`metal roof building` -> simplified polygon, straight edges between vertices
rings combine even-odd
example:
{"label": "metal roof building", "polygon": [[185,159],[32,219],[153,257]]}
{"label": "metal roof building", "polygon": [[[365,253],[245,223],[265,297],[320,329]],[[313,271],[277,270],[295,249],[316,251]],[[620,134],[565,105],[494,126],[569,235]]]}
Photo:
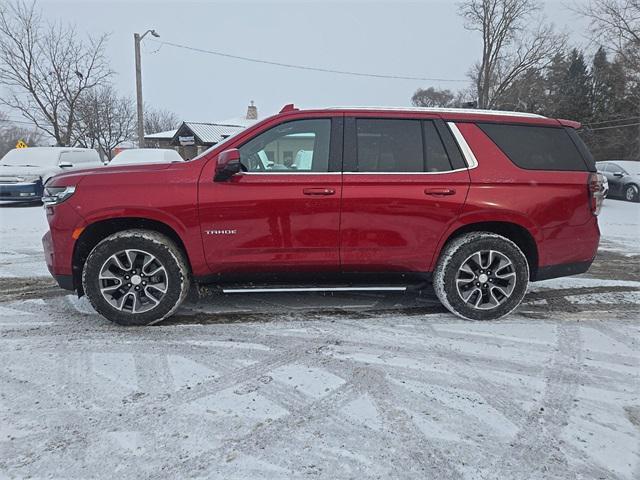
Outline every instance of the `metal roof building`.
{"label": "metal roof building", "polygon": [[248,108],[246,116],[215,123],[184,121],[178,129],[145,135],[145,147],[150,148],[175,148],[186,161],[193,158],[214,145],[258,121],[257,109],[252,102]]}

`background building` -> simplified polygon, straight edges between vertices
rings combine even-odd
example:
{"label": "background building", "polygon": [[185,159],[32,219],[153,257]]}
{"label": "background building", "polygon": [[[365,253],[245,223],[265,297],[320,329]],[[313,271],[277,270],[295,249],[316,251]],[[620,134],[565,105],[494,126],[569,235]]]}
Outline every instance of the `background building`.
{"label": "background building", "polygon": [[257,108],[252,101],[248,107],[246,115],[213,123],[184,121],[177,129],[145,135],[145,148],[171,148],[177,150],[184,160],[192,159],[212,146],[255,123],[259,120]]}

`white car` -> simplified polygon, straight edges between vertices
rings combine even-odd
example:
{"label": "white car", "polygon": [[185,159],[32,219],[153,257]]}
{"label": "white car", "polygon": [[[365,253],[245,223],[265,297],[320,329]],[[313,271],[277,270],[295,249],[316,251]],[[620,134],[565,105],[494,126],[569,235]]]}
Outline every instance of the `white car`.
{"label": "white car", "polygon": [[124,150],[115,156],[108,165],[127,165],[138,164],[183,162],[183,160],[177,151],[170,149],[164,149],[144,148],[142,149],[130,149]]}
{"label": "white car", "polygon": [[39,201],[43,193],[43,186],[48,179],[60,173],[70,170],[92,168],[104,166],[97,151],[93,149],[69,147],[32,147],[10,150],[0,161],[0,202],[22,202]]}

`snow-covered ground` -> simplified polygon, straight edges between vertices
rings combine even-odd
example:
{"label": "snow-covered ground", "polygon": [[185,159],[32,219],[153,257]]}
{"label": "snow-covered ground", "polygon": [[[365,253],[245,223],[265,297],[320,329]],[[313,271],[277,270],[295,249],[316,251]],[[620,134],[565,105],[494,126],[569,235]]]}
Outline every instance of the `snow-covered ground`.
{"label": "snow-covered ground", "polygon": [[0,205],[0,277],[33,277],[49,275],[44,259],[43,247],[41,241],[48,228],[45,212],[42,206],[21,207],[5,206]]}
{"label": "snow-covered ground", "polygon": [[618,251],[627,255],[640,255],[640,203],[635,203],[611,199],[605,199],[602,210],[599,216],[599,224],[602,234],[601,249]]}
{"label": "snow-covered ground", "polygon": [[50,285],[39,240],[46,229],[43,208],[0,208],[0,290],[0,478],[213,478],[236,479],[342,478],[533,479],[639,479],[640,469],[640,298],[638,230],[638,205],[607,199],[601,216],[602,252],[590,274],[533,284],[522,306],[504,321],[467,323],[445,312],[430,292],[397,294],[319,294],[207,295],[187,302],[172,319],[156,327],[124,329],[111,324],[93,312],[87,302]]}

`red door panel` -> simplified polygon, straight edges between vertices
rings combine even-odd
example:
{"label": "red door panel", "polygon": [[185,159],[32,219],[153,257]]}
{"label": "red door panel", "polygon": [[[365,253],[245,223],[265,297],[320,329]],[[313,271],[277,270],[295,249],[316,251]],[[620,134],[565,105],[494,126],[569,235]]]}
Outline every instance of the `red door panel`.
{"label": "red door panel", "polygon": [[246,173],[235,175],[229,182],[211,183],[200,182],[200,216],[205,257],[213,274],[253,272],[322,271],[339,271],[339,229],[341,186],[341,173],[314,174]]}
{"label": "red door panel", "polygon": [[469,186],[469,173],[465,170],[448,173],[416,173],[404,174],[372,173],[362,174],[344,173],[341,227],[341,261],[343,270],[350,272],[358,271],[367,272],[396,271],[425,272],[429,269],[433,253],[442,235],[456,218],[463,207]]}

